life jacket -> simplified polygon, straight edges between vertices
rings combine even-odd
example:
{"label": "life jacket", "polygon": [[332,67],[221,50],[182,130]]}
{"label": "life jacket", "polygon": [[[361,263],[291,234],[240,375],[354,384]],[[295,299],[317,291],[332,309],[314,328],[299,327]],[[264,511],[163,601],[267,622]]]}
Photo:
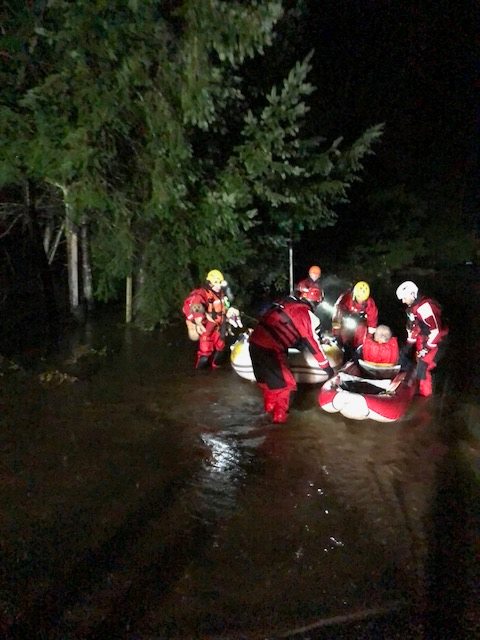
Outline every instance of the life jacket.
{"label": "life jacket", "polygon": [[362,348],[362,358],[367,362],[378,364],[392,365],[397,364],[399,357],[399,351],[397,338],[395,337],[390,338],[388,342],[382,343],[376,342],[372,337],[367,337]]}
{"label": "life jacket", "polygon": [[284,303],[273,303],[269,309],[264,314],[262,318],[262,326],[275,340],[281,347],[286,349],[295,345],[300,341],[301,337],[291,318],[285,311],[285,307],[291,304],[304,304],[297,301]]}
{"label": "life jacket", "polygon": [[317,330],[320,326],[319,319],[314,316],[311,305],[306,301],[290,295],[288,298],[272,305],[263,315],[250,337],[250,343],[269,350],[282,351],[286,352],[290,348],[296,348],[302,351],[306,350],[310,352],[322,368],[328,366],[328,362],[317,335]]}
{"label": "life jacket", "polygon": [[[203,288],[197,288],[190,292],[183,302],[182,311],[186,319],[192,321],[195,314],[202,313],[208,314],[213,321],[220,322],[225,314],[229,306],[226,298],[223,293],[217,294],[210,290]],[[195,300],[197,305],[200,298],[202,307],[201,309],[192,308]]]}

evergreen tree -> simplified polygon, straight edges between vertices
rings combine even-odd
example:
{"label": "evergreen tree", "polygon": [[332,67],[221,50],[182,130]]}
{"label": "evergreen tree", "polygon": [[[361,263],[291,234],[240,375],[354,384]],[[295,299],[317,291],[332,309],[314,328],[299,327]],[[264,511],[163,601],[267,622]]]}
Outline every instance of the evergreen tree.
{"label": "evergreen tree", "polygon": [[[283,15],[280,1],[224,2],[220,0],[166,2],[129,0],[120,7],[100,0],[51,0],[31,22],[23,43],[34,42],[37,71],[26,83],[10,82],[11,92],[2,106],[2,130],[9,150],[0,168],[2,182],[17,180],[21,173],[60,187],[70,214],[77,223],[88,217],[93,235],[93,254],[96,296],[105,300],[118,296],[126,276],[136,275],[137,320],[147,327],[168,319],[188,289],[212,267],[222,268],[244,287],[256,280],[281,282],[286,272],[284,246],[304,228],[318,228],[335,222],[334,205],[348,198],[348,188],[362,170],[362,161],[382,133],[379,125],[367,131],[352,145],[342,151],[340,138],[328,144],[320,138],[302,138],[302,127],[308,108],[305,101],[314,90],[307,80],[311,56],[294,66],[281,86],[271,88],[262,105],[249,109],[242,84],[242,65],[272,43],[275,26]],[[18,60],[9,78],[18,77],[21,65]]]}

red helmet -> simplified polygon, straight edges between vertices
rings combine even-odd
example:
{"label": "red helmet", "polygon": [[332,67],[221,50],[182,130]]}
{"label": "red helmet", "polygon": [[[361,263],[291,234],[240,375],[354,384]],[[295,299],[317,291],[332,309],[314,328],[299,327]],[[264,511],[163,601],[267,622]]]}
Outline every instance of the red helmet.
{"label": "red helmet", "polygon": [[319,304],[322,300],[322,294],[321,290],[317,287],[311,287],[306,291],[302,291],[299,298],[309,300],[307,301]]}

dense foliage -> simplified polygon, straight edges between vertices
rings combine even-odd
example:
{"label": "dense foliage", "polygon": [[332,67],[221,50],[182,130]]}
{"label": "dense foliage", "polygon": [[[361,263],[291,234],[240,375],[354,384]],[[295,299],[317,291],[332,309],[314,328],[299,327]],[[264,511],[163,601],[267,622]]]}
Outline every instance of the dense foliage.
{"label": "dense foliage", "polygon": [[254,282],[285,284],[288,243],[305,230],[335,224],[335,204],[347,201],[349,187],[358,177],[364,159],[381,135],[381,125],[368,129],[354,143],[342,148],[342,138],[329,141],[303,134],[308,99],[315,88],[308,82],[312,54],[295,64],[283,81],[250,106],[242,77],[242,64],[270,47],[283,12],[280,1],[251,2],[130,0],[120,6],[100,0],[52,0],[5,9],[6,38],[1,79],[4,89],[0,110],[1,132],[5,151],[0,161],[0,180],[3,185],[20,184],[27,179],[37,182],[39,189],[62,198],[67,215],[77,222],[89,223],[97,298],[107,300],[118,297],[126,276],[135,275],[137,318],[146,327],[168,319],[183,295],[210,267],[219,267],[245,287]]}

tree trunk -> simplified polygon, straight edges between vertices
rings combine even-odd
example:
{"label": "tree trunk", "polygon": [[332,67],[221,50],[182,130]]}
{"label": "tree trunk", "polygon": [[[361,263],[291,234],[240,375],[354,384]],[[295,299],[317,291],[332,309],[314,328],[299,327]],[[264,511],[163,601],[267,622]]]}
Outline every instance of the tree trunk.
{"label": "tree trunk", "polygon": [[38,218],[35,201],[35,193],[33,184],[27,180],[25,187],[25,199],[29,231],[31,239],[33,252],[33,258],[40,277],[46,312],[48,329],[48,337],[50,345],[54,347],[58,344],[59,332],[59,315],[54,290],[53,280],[43,243],[41,230],[38,222]]}
{"label": "tree trunk", "polygon": [[50,264],[52,263],[56,253],[60,240],[65,228],[65,223],[64,221],[58,230],[53,245],[52,245],[48,254],[48,263]]}
{"label": "tree trunk", "polygon": [[142,297],[144,293],[144,288],[145,276],[144,271],[142,266],[137,271],[135,277],[135,295],[133,298],[133,312],[136,318],[141,314],[142,302]]}
{"label": "tree trunk", "polygon": [[78,250],[78,238],[77,229],[71,218],[70,205],[66,204],[66,228],[65,228],[67,243],[68,269],[69,297],[71,311],[77,318],[80,312],[79,303]]}
{"label": "tree trunk", "polygon": [[125,320],[128,325],[132,320],[132,277],[133,276],[129,275],[126,280],[126,301],[125,316]]}
{"label": "tree trunk", "polygon": [[290,239],[288,244],[289,260],[289,280],[290,294],[292,294],[294,290],[293,271],[293,244],[292,235],[290,235]]}
{"label": "tree trunk", "polygon": [[88,233],[88,225],[84,219],[81,226],[81,246],[82,268],[82,274],[83,296],[89,311],[93,309],[94,306],[92,280],[92,272],[90,260],[89,242]]}
{"label": "tree trunk", "polygon": [[53,234],[53,223],[50,218],[44,228],[43,241],[44,251],[47,256],[49,255],[50,247]]}

